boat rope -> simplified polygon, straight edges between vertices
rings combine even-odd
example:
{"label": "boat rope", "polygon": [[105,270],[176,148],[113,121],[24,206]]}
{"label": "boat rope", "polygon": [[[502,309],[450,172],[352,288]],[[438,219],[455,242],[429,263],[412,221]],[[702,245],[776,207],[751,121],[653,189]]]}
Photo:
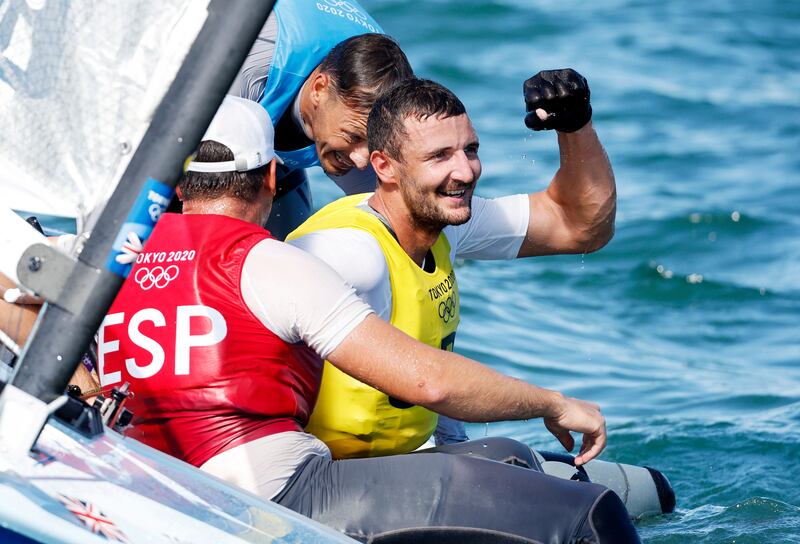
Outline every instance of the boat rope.
{"label": "boat rope", "polygon": [[15,342],[4,332],[0,329],[0,342],[6,346],[9,350],[13,352],[15,356],[19,356],[21,351],[19,345]]}

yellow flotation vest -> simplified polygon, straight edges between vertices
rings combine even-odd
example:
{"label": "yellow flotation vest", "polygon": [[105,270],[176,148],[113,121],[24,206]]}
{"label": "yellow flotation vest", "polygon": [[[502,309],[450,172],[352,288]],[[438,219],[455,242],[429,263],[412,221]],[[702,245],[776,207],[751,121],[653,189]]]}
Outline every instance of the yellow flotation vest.
{"label": "yellow flotation vest", "polygon": [[[288,236],[290,240],[315,231],[338,228],[354,228],[368,232],[378,241],[387,262],[392,293],[391,323],[409,335],[431,346],[452,351],[460,314],[457,284],[449,255],[450,247],[445,235],[441,234],[431,249],[436,268],[430,273],[420,268],[401,247],[388,227],[375,215],[364,208],[369,193],[342,198],[324,207]],[[319,396],[306,429],[326,443],[336,458],[370,457],[409,452],[424,444],[434,431],[437,423],[438,415],[420,406],[408,405],[350,377],[326,361]]]}

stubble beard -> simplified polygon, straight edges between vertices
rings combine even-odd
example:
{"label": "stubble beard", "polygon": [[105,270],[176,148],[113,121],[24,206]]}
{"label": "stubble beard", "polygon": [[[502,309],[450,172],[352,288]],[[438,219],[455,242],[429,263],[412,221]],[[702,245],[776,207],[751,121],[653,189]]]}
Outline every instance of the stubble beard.
{"label": "stubble beard", "polygon": [[454,210],[447,211],[440,208],[435,200],[439,197],[434,193],[426,194],[420,191],[418,185],[413,179],[403,176],[400,186],[401,194],[415,228],[432,233],[440,233],[444,227],[451,225],[460,225],[465,223],[471,218],[471,203],[472,193],[469,194],[466,209]]}

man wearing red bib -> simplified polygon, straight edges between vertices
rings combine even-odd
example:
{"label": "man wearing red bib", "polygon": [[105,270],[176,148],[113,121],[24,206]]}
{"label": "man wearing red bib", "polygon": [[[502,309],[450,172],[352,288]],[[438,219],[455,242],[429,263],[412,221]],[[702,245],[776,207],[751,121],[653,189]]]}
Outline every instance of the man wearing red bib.
{"label": "man wearing red bib", "polygon": [[382,320],[326,265],[300,250],[278,241],[260,227],[269,215],[275,187],[275,168],[271,126],[265,110],[254,102],[228,96],[213,121],[178,191],[184,202],[184,216],[167,214],[159,223],[99,331],[99,372],[104,388],[127,381],[136,395],[128,405],[136,415],[131,436],[208,472],[364,541],[397,530],[420,538],[443,531],[528,542],[634,542],[639,540],[617,495],[601,486],[555,479],[535,471],[467,455],[438,452],[333,462],[324,443],[302,430],[317,398],[323,357],[348,374],[400,400],[468,421],[544,418],[549,427],[584,433],[585,455],[595,457],[606,444],[605,422],[597,406],[502,375],[469,359],[418,343]]}

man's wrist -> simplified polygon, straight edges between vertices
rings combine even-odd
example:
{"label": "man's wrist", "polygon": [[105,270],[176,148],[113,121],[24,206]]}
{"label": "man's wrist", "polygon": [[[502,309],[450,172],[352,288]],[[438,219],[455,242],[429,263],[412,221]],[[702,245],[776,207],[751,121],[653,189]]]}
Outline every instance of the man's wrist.
{"label": "man's wrist", "polygon": [[565,396],[560,392],[547,389],[542,389],[543,398],[544,400],[542,418],[555,418],[560,417],[564,410]]}
{"label": "man's wrist", "polygon": [[576,130],[572,131],[556,131],[559,135],[563,135],[567,136],[571,135],[575,135],[579,136],[593,131],[593,126],[592,119],[589,119],[582,127]]}

